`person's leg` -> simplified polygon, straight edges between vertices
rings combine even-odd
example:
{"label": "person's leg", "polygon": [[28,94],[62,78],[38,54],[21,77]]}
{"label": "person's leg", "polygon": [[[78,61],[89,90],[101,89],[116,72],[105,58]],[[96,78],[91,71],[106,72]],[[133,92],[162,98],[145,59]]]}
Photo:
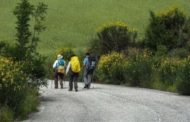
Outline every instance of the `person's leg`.
{"label": "person's leg", "polygon": [[78,78],[79,74],[77,73],[75,73],[74,76],[74,83],[75,91],[78,91]]}
{"label": "person's leg", "polygon": [[60,85],[63,90],[63,86],[64,74],[60,73],[59,75],[60,81]]}
{"label": "person's leg", "polygon": [[58,87],[58,75],[56,71],[54,74],[54,84],[56,90]]}
{"label": "person's leg", "polygon": [[88,74],[87,76],[88,78],[88,83],[87,88],[90,88],[92,80],[92,74]]}
{"label": "person's leg", "polygon": [[74,77],[73,76],[75,75],[71,74],[70,76],[69,87],[69,91],[72,91],[73,87],[73,81]]}
{"label": "person's leg", "polygon": [[87,88],[88,81],[87,74],[87,69],[84,69],[83,80],[84,78],[84,84],[85,84],[84,88]]}

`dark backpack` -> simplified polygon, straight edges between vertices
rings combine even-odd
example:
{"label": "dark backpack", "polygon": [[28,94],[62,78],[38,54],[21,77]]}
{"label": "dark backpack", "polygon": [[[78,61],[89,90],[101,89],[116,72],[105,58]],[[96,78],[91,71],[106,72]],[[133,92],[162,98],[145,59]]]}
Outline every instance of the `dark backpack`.
{"label": "dark backpack", "polygon": [[95,71],[96,65],[96,58],[94,57],[88,57],[88,62],[87,69],[88,73],[93,73],[94,69]]}

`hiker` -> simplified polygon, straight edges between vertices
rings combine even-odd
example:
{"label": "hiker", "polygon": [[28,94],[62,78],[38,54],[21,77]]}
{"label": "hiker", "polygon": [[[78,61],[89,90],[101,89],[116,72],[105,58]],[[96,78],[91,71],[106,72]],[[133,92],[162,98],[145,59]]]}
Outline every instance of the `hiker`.
{"label": "hiker", "polygon": [[63,66],[65,66],[65,62],[62,55],[60,54],[58,55],[57,56],[57,61],[56,59],[53,65],[54,73],[54,79],[55,89],[59,88],[58,87],[58,80],[60,80],[60,85],[63,90],[63,85],[64,75],[64,71],[65,67]]}
{"label": "hiker", "polygon": [[90,56],[90,53],[86,53],[86,55],[83,61],[83,65],[84,69],[83,78],[85,86],[83,87],[89,89],[91,85],[93,73],[95,68],[96,62],[96,58],[92,56]]}
{"label": "hiker", "polygon": [[76,93],[78,91],[78,87],[77,82],[79,75],[80,70],[81,70],[79,58],[75,55],[72,55],[68,64],[66,71],[66,76],[69,72],[70,77],[69,86],[69,91],[72,91],[73,89],[73,83],[74,81],[74,86]]}

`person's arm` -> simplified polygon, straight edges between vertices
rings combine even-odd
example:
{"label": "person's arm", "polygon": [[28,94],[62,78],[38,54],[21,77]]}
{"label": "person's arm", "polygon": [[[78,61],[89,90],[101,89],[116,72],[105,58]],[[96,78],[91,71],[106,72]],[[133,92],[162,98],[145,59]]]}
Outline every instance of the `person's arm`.
{"label": "person's arm", "polygon": [[55,69],[57,66],[57,62],[59,61],[56,60],[53,65],[53,69]]}
{"label": "person's arm", "polygon": [[83,61],[83,68],[85,68],[87,63],[87,59],[86,57]]}
{"label": "person's arm", "polygon": [[69,62],[66,69],[66,75],[67,75],[70,69],[70,62]]}

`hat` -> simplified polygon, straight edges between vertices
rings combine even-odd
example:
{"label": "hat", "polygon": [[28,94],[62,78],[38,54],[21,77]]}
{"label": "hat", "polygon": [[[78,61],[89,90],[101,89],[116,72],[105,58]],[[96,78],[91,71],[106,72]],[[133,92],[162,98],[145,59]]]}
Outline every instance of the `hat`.
{"label": "hat", "polygon": [[60,54],[58,54],[57,57],[57,59],[62,59],[64,57]]}

